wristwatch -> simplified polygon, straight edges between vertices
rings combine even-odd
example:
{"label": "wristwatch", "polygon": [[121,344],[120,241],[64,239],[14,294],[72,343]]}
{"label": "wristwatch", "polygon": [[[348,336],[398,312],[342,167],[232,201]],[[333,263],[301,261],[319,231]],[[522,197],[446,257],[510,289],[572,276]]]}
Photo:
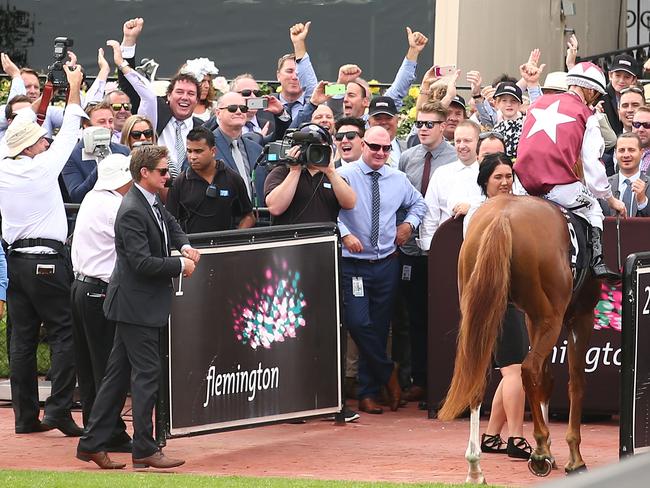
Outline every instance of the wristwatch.
{"label": "wristwatch", "polygon": [[481,94],[477,94],[479,95],[472,95],[472,98],[475,99],[479,99],[483,97],[483,95]]}
{"label": "wristwatch", "polygon": [[119,64],[118,68],[121,70],[122,70],[130,65],[129,64],[128,61],[124,60]]}

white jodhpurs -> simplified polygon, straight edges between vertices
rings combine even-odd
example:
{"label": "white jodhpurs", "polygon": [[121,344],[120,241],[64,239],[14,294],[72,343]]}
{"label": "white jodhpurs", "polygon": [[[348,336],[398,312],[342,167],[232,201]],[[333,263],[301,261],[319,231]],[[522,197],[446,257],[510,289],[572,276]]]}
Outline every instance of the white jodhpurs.
{"label": "white jodhpurs", "polygon": [[563,206],[584,218],[593,226],[602,230],[604,216],[601,208],[595,196],[585,187],[583,183],[578,181],[570,184],[561,185],[557,185],[550,190],[543,198],[550,200]]}

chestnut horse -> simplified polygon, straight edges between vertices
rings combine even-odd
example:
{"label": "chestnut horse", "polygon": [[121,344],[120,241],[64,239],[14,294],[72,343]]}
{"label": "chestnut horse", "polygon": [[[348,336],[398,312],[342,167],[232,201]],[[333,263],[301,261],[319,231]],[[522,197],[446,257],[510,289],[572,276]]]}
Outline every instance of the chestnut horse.
{"label": "chestnut horse", "polygon": [[580,450],[580,428],[584,383],[585,355],[593,327],[594,309],[598,299],[600,283],[589,275],[572,299],[573,276],[569,260],[570,238],[566,219],[555,205],[540,198],[505,195],[489,199],[475,212],[460,251],[458,275],[461,315],[454,374],[446,399],[438,414],[440,420],[450,420],[458,416],[469,407],[471,411],[470,438],[466,454],[469,465],[468,482],[485,482],[480,466],[479,412],[496,341],[509,299],[525,313],[531,349],[522,364],[522,378],[533,420],[536,446],[529,461],[529,469],[538,476],[547,476],[555,462],[550,450],[548,423],[548,403],[553,386],[548,359],[564,324],[568,328],[570,416],[566,438],[571,456],[565,467],[567,473],[586,469]]}

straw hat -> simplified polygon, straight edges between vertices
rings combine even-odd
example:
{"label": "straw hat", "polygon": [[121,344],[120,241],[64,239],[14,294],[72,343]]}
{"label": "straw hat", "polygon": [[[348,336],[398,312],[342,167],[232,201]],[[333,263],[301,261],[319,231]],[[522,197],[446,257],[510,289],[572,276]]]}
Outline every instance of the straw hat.
{"label": "straw hat", "polygon": [[548,73],[545,79],[544,84],[541,88],[544,90],[549,90],[564,91],[564,92],[568,90],[567,82],[566,81],[567,73],[562,71],[556,71]]}
{"label": "straw hat", "polygon": [[6,157],[15,157],[27,148],[35,144],[43,137],[47,134],[47,131],[29,118],[19,114],[9,126],[5,134],[6,152]]}

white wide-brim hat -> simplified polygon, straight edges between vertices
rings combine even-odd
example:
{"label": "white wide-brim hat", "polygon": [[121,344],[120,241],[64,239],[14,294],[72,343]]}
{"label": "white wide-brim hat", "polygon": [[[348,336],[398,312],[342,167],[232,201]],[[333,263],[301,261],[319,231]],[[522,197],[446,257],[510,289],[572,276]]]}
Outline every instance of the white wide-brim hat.
{"label": "white wide-brim hat", "polygon": [[16,156],[26,149],[37,143],[43,137],[47,134],[46,130],[28,117],[23,116],[20,114],[15,117],[13,121],[9,126],[5,134],[6,156],[12,158]]}
{"label": "white wide-brim hat", "polygon": [[129,167],[130,165],[130,156],[126,156],[121,154],[111,154],[98,163],[98,177],[94,187],[95,190],[115,190],[129,183],[132,179]]}

